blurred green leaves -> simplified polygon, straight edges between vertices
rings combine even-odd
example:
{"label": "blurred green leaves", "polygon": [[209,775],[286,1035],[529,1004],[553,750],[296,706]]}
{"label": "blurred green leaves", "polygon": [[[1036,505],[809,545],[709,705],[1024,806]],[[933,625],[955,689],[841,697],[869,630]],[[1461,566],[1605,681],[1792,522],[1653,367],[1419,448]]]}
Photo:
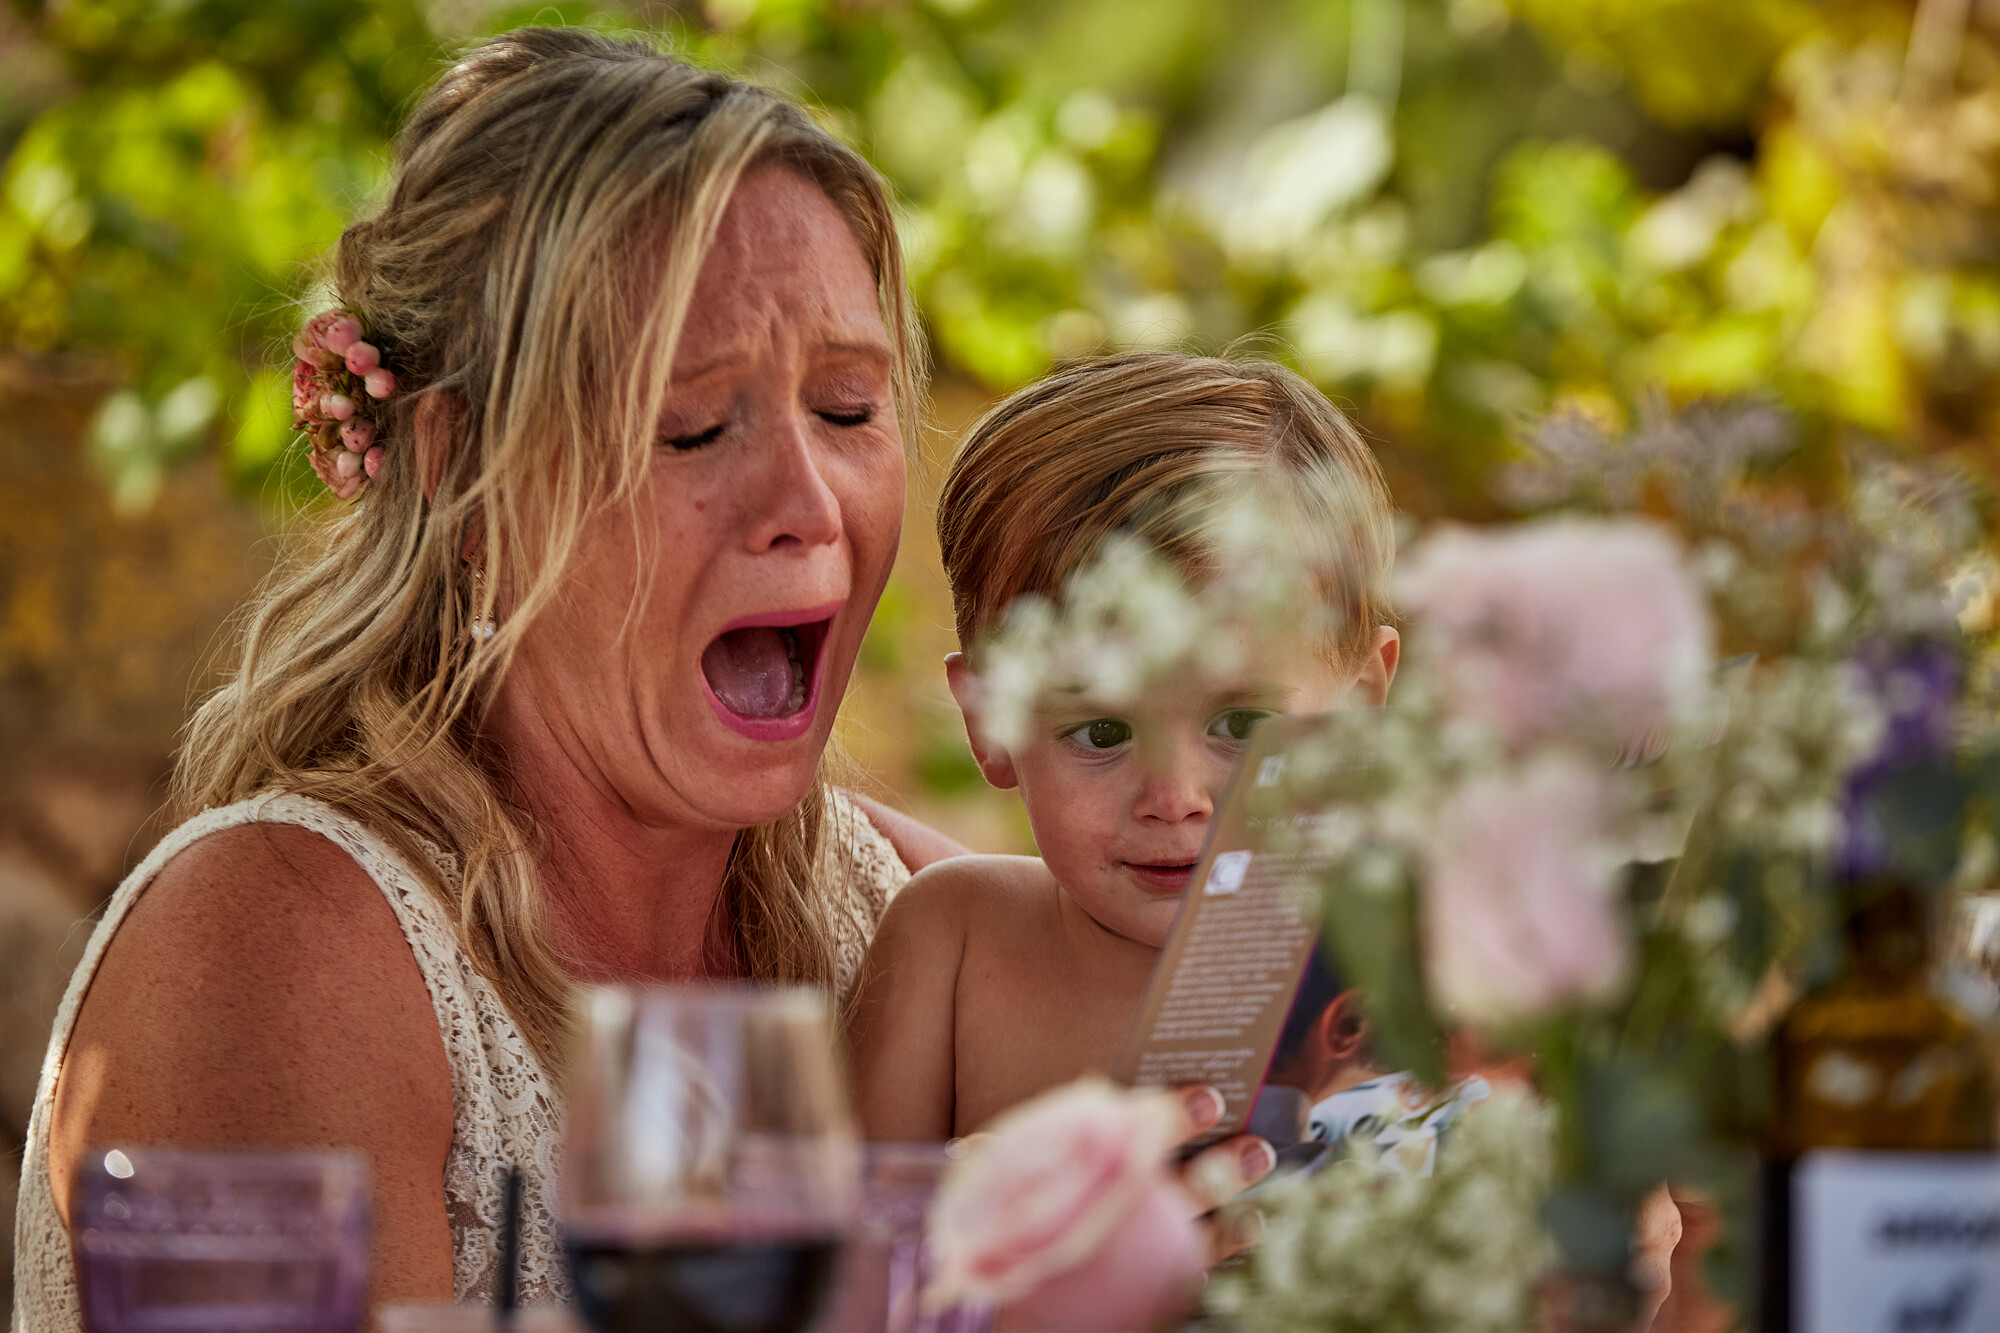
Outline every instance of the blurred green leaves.
{"label": "blurred green leaves", "polygon": [[[22,351],[99,360],[153,412],[178,384],[208,378],[223,402],[204,435],[254,487],[284,458],[268,378],[323,252],[382,184],[397,118],[460,44],[525,21],[565,21],[648,31],[673,49],[789,91],[885,169],[900,194],[913,284],[944,369],[1005,391],[1065,357],[1131,344],[1219,348],[1248,336],[1311,373],[1383,439],[1412,508],[1476,510],[1522,419],[1552,410],[1626,422],[1644,396],[1776,395],[1806,418],[1948,448],[1985,437],[2000,369],[2000,282],[1993,246],[2000,56],[1976,26],[1933,35],[1908,73],[1910,6],[1877,0],[978,0],[686,0],[639,9],[604,0],[533,6],[470,0],[73,0],[22,9],[27,28],[0,30],[0,54],[17,67],[26,41],[53,70],[8,153],[0,199],[0,341]],[[160,443],[116,454],[154,472],[192,451]]]}
{"label": "blurred green leaves", "polygon": [[344,5],[308,0],[256,5],[215,0],[83,0],[41,13],[40,42],[69,68],[69,95],[41,112],[11,146],[0,208],[0,339],[15,350],[99,363],[122,388],[103,403],[93,431],[91,451],[121,506],[144,507],[167,469],[211,439],[242,438],[256,420],[263,444],[229,454],[245,484],[259,485],[282,455],[268,427],[271,365],[312,282],[313,262],[379,184],[399,112],[439,67],[440,48],[411,4]]}
{"label": "blurred green leaves", "polygon": [[1799,0],[1511,0],[1514,11],[1537,27],[1561,53],[1566,77],[1581,82],[1614,85],[1628,78],[1645,109],[1668,124],[1731,129],[1748,123],[1757,113],[1772,66],[1791,43],[1825,22],[1825,12]]}

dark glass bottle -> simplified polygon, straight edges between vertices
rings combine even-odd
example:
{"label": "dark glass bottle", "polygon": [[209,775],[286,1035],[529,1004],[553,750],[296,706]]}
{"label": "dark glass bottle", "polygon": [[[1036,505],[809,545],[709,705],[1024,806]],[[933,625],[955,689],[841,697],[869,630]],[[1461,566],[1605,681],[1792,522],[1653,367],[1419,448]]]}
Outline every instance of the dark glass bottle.
{"label": "dark glass bottle", "polygon": [[2000,1161],[1994,1154],[1994,1104],[1985,1044],[1972,1022],[1931,987],[1928,909],[1923,895],[1901,882],[1858,885],[1841,971],[1793,1005],[1774,1037],[1775,1106],[1763,1185],[1764,1265],[1760,1324],[1765,1333],[1942,1333],[2000,1326]]}

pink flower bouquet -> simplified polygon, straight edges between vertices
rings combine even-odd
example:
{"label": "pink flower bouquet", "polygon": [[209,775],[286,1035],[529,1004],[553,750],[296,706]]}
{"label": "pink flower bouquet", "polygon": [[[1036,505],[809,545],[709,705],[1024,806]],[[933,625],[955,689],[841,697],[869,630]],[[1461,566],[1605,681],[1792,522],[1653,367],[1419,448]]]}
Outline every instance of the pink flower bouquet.
{"label": "pink flower bouquet", "polygon": [[1185,1126],[1171,1095],[1153,1090],[1124,1091],[1100,1079],[1084,1079],[1046,1093],[996,1119],[990,1130],[968,1141],[972,1150],[946,1175],[932,1208],[928,1237],[936,1268],[923,1298],[932,1309],[960,1303],[1001,1307],[1007,1326],[1065,1333],[1109,1333],[1146,1328],[1183,1314],[1199,1282],[1205,1256],[1194,1203],[1169,1170],[1168,1156]]}
{"label": "pink flower bouquet", "polygon": [[1444,528],[1420,544],[1399,581],[1399,599],[1421,626],[1432,667],[1439,673],[1449,711],[1492,724],[1517,747],[1579,731],[1607,733],[1626,744],[1661,733],[1686,717],[1708,687],[1714,636],[1706,600],[1686,568],[1679,545],[1667,531],[1642,521],[1563,518],[1492,530]]}
{"label": "pink flower bouquet", "polygon": [[1604,1000],[1626,979],[1631,952],[1616,887],[1620,858],[1606,836],[1606,786],[1603,775],[1569,753],[1547,753],[1517,776],[1476,778],[1448,795],[1440,811],[1435,835],[1425,848],[1424,936],[1426,972],[1435,1002],[1449,1016],[1489,1021],[1540,1015],[1571,999]]}

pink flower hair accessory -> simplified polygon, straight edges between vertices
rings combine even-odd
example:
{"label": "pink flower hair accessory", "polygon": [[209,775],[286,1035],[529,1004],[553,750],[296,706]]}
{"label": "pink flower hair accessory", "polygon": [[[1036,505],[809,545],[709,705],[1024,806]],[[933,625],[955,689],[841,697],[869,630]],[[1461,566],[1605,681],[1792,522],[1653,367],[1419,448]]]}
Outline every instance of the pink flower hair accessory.
{"label": "pink flower hair accessory", "polygon": [[347,310],[333,309],[314,317],[294,339],[293,428],[307,432],[312,469],[338,498],[351,499],[382,467],[385,449],[376,442],[381,404],[396,391],[396,377],[382,363],[381,349],[367,340],[360,318]]}

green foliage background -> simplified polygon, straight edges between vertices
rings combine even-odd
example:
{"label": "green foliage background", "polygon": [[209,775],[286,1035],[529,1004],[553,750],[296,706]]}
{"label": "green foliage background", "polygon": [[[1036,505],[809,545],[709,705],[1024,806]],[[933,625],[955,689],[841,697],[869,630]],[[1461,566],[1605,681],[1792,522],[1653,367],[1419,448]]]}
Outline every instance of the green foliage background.
{"label": "green foliage background", "polygon": [[[322,501],[289,432],[286,343],[312,300],[317,259],[383,187],[397,121],[432,78],[481,36],[533,21],[627,30],[794,94],[881,167],[899,192],[913,283],[939,366],[934,425],[919,454],[903,549],[843,712],[842,741],[882,793],[985,851],[1029,845],[1017,805],[985,788],[970,762],[938,660],[956,644],[928,521],[938,461],[979,408],[1065,357],[1127,345],[1253,346],[1293,362],[1353,411],[1377,443],[1399,503],[1417,517],[1496,515],[1495,472],[1552,413],[1628,439],[1699,399],[1765,400],[1795,417],[1798,454],[1770,486],[1774,512],[1837,480],[1847,442],[1953,458],[1991,474],[2000,390],[2000,6],[1986,0],[390,0],[5,0],[0,18],[0,855],[27,845],[63,880],[35,917],[0,919],[0,944],[52,959],[150,836],[137,834],[187,701],[200,649],[262,565],[255,537]],[[1586,1175],[1699,1173],[1690,1101],[1641,1068],[1551,1052],[1548,1069],[1573,1069],[1586,1123],[1639,1128],[1643,1142],[1591,1140]],[[41,1046],[0,1067],[0,1148],[18,1144]],[[1665,1053],[1718,1084],[1750,1082],[1705,1048]],[[14,1025],[39,1034],[67,965],[47,965],[46,1004]],[[86,825],[88,856],[42,854]]]}
{"label": "green foliage background", "polygon": [[[1528,423],[1549,412],[1582,414],[1615,431],[1653,401],[1761,395],[1799,414],[1809,442],[1867,433],[1913,451],[1988,454],[2000,344],[1996,155],[2000,148],[2000,46],[1967,5],[1924,0],[821,0],[521,4],[473,0],[16,0],[0,31],[0,343],[19,364],[86,375],[101,398],[84,448],[120,512],[142,514],[189,461],[218,458],[239,492],[276,513],[313,495],[288,430],[283,347],[312,288],[315,259],[381,187],[399,114],[454,55],[487,34],[532,20],[626,29],[793,93],[882,167],[902,197],[913,279],[940,366],[939,439],[984,402],[1072,354],[1148,342],[1217,348],[1248,339],[1304,368],[1373,432],[1402,505],[1418,515],[1492,513],[1487,480]],[[949,642],[919,498],[901,568],[870,644],[850,739],[883,780],[922,807],[974,801],[976,786],[934,667]]]}

